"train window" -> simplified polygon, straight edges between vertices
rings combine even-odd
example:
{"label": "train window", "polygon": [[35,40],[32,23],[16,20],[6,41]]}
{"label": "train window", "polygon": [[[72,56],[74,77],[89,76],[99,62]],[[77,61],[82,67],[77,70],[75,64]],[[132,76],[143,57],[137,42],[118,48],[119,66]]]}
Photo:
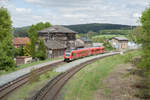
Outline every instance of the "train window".
{"label": "train window", "polygon": [[75,53],[72,53],[72,57],[74,54]]}

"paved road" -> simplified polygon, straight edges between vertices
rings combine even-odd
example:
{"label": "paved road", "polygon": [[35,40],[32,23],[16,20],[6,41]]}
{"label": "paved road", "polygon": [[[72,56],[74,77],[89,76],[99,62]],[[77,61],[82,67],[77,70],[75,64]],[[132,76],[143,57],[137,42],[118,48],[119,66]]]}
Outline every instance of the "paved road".
{"label": "paved road", "polygon": [[101,54],[94,56],[87,57],[73,61],[67,64],[61,66],[55,69],[56,72],[64,72],[72,68],[77,66],[78,65],[91,60],[95,58],[98,58],[106,56],[112,54],[117,54],[121,52],[111,52],[113,53]]}
{"label": "paved road", "polygon": [[9,74],[0,76],[0,86],[1,86],[16,79],[16,78],[20,78],[19,77],[28,73],[33,69],[35,69],[43,67],[47,65],[61,61],[63,60],[54,60],[56,61],[51,61],[44,63],[43,63],[29,67],[21,69],[17,71],[13,72]]}

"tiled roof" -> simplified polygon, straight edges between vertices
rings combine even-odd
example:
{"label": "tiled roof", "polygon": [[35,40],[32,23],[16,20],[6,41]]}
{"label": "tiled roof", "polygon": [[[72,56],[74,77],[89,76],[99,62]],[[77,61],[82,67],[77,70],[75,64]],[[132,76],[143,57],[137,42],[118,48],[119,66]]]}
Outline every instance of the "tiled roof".
{"label": "tiled roof", "polygon": [[46,42],[45,40],[45,44],[48,49],[62,49],[67,48],[67,46],[63,44],[62,44],[59,42],[55,40],[47,40]]}
{"label": "tiled roof", "polygon": [[62,26],[56,25],[54,26],[52,26],[39,31],[37,32],[42,33],[49,33],[47,32],[52,33],[78,33],[68,28]]}
{"label": "tiled roof", "polygon": [[27,44],[30,40],[28,37],[22,38],[23,37],[18,37],[13,39],[13,44],[16,45],[23,45]]}

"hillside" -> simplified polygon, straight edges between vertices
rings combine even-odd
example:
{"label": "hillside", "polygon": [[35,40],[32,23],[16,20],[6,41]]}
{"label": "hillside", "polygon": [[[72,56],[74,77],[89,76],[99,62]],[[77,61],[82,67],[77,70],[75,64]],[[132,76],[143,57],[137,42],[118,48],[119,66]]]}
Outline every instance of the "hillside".
{"label": "hillside", "polygon": [[92,23],[90,24],[85,24],[71,25],[65,25],[65,27],[67,27],[79,33],[86,33],[90,31],[97,32],[101,31],[102,30],[111,30],[116,29],[123,30],[121,29],[127,30],[131,28],[132,27],[128,25],[114,24],[104,24],[96,23]]}
{"label": "hillside", "polygon": [[[85,24],[71,25],[64,25],[64,26],[73,30],[79,33],[86,33],[90,31],[97,32],[104,30],[115,30],[113,29],[118,30],[129,30],[130,28],[131,27],[127,25],[115,24],[104,24],[96,23],[92,23],[90,24]],[[25,26],[27,27],[15,28],[14,30],[15,36],[18,37],[23,37],[28,36],[27,31],[28,30],[30,26]]]}
{"label": "hillside", "polygon": [[27,37],[28,35],[28,33],[27,32],[30,26],[24,26],[26,27],[14,28],[14,35],[17,37]]}

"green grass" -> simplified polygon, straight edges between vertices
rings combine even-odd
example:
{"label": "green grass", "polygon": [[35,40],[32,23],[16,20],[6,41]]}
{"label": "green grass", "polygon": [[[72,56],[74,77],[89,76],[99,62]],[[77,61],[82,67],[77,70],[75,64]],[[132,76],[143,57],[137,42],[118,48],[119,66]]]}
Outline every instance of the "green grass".
{"label": "green grass", "polygon": [[126,37],[123,35],[98,35],[91,38],[100,38],[98,37],[102,38],[106,38],[109,39],[113,37]]}
{"label": "green grass", "polygon": [[48,72],[40,76],[40,77],[39,81],[33,82],[35,83],[29,84],[29,83],[25,85],[19,89],[14,93],[10,96],[9,96],[8,100],[25,100],[26,98],[34,96],[35,92],[36,91],[40,90],[48,81],[50,79],[55,76],[59,74],[60,73],[55,72],[52,70]]}
{"label": "green grass", "polygon": [[134,51],[123,55],[117,55],[109,57],[102,59],[99,60],[94,63],[89,65],[77,73],[65,86],[62,91],[63,94],[64,92],[64,96],[63,99],[66,100],[93,100],[94,96],[94,93],[99,89],[103,89],[105,93],[106,94],[107,94],[111,93],[110,89],[106,88],[105,87],[102,80],[109,75],[109,73],[113,71],[115,67],[116,69],[118,65],[126,63],[126,59],[127,59],[129,55],[136,56],[140,55],[140,52],[136,51]]}
{"label": "green grass", "polygon": [[28,64],[24,64],[17,67],[13,69],[9,69],[8,71],[0,70],[0,76],[6,74],[19,70],[24,68],[33,66],[39,64],[44,63],[50,61],[56,60],[63,59],[63,57],[60,57],[56,58],[53,59],[51,58],[41,61],[33,62]]}

